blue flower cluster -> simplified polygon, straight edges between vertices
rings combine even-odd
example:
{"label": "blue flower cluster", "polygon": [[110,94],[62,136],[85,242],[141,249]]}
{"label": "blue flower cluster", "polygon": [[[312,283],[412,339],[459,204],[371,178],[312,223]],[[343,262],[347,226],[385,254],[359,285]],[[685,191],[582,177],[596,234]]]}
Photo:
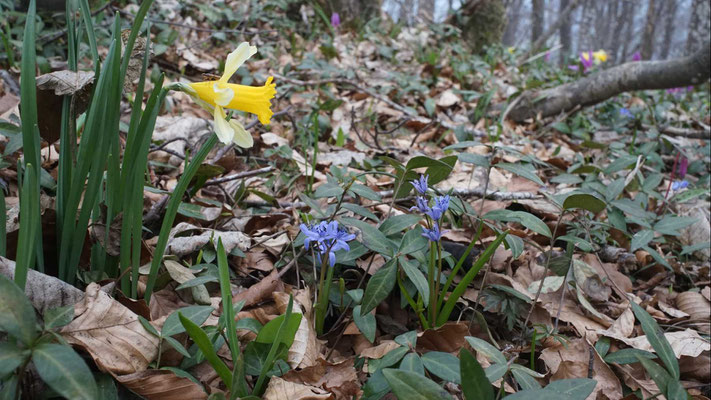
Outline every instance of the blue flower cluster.
{"label": "blue flower cluster", "polygon": [[688,187],[689,183],[687,180],[682,180],[680,181],[674,181],[672,184],[672,189],[673,191],[677,191]]}
{"label": "blue flower cluster", "polygon": [[412,207],[410,211],[417,210],[428,216],[432,219],[432,229],[423,228],[424,231],[423,236],[432,241],[439,241],[442,235],[445,231],[440,231],[438,224],[444,213],[448,210],[450,199],[450,195],[439,196],[434,199],[434,204],[431,208],[425,195],[428,187],[428,175],[421,175],[419,179],[410,182],[420,195],[415,198],[416,206]]}
{"label": "blue flower cluster", "polygon": [[306,237],[304,241],[304,246],[307,251],[314,241],[314,245],[317,250],[317,257],[321,263],[321,256],[328,254],[329,264],[332,268],[335,264],[336,258],[335,252],[342,249],[350,252],[350,248],[347,242],[355,239],[356,235],[350,233],[346,230],[338,225],[337,221],[322,221],[322,222],[308,226],[302,223],[300,226],[301,231]]}

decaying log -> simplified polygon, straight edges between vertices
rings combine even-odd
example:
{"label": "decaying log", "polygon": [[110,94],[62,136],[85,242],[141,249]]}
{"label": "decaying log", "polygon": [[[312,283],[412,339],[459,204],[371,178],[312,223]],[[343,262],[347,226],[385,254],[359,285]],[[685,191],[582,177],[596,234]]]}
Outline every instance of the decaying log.
{"label": "decaying log", "polygon": [[621,93],[629,91],[663,89],[695,85],[708,80],[711,75],[711,45],[708,41],[705,46],[693,55],[673,60],[661,61],[629,62],[594,74],[576,81],[556,87],[539,91],[526,91],[507,116],[518,123],[538,116],[544,118],[570,110],[579,105],[583,107],[596,104]]}

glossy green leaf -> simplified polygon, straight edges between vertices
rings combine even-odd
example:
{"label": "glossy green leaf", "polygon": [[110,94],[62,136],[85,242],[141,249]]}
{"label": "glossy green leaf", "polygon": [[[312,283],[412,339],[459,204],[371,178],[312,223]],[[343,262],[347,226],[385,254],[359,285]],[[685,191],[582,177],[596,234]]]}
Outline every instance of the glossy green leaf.
{"label": "glossy green leaf", "polygon": [[578,193],[569,196],[565,199],[563,203],[563,207],[565,210],[578,209],[583,209],[591,212],[595,214],[599,213],[606,208],[605,202],[590,194]]}
{"label": "glossy green leaf", "polygon": [[545,184],[537,175],[535,168],[530,164],[523,164],[519,163],[515,164],[511,163],[500,162],[495,165],[495,167],[500,168],[513,173],[519,176],[529,180],[542,186]]}
{"label": "glossy green leaf", "polygon": [[585,400],[594,390],[597,384],[596,380],[585,378],[575,378],[571,379],[563,379],[550,382],[543,390],[555,392],[567,396],[571,400]]}
{"label": "glossy green leaf", "polygon": [[370,279],[365,290],[361,307],[361,314],[369,313],[372,310],[390,294],[396,283],[397,266],[394,259],[391,259],[376,272]]}
{"label": "glossy green leaf", "polygon": [[636,233],[632,238],[630,247],[630,251],[632,252],[642,247],[647,245],[654,237],[654,232],[650,230],[643,230]]}
{"label": "glossy green leaf", "polygon": [[409,353],[405,355],[400,363],[399,369],[416,373],[424,376],[425,370],[422,360],[416,353]]}
{"label": "glossy green leaf", "polygon": [[421,216],[414,214],[401,214],[387,218],[382,224],[379,229],[384,235],[389,236],[402,231],[403,230],[412,228],[416,224],[417,224],[422,220]]}
{"label": "glossy green leaf", "polygon": [[32,360],[42,380],[61,395],[69,399],[78,399],[95,400],[97,395],[97,390],[93,375],[84,361],[70,346],[48,343],[43,343],[34,348],[32,352]]}
{"label": "glossy green leaf", "polygon": [[655,359],[658,357],[656,355],[648,351],[632,348],[625,348],[606,355],[603,360],[607,363],[629,364],[638,362],[637,356],[649,359]]}
{"label": "glossy green leaf", "polygon": [[475,351],[483,353],[492,363],[499,363],[506,364],[507,361],[502,352],[495,347],[489,343],[477,337],[467,336],[465,338]]}
{"label": "glossy green leaf", "polygon": [[68,305],[62,307],[54,308],[47,310],[44,315],[44,324],[46,330],[57,328],[66,325],[71,322],[74,316],[74,305]]}
{"label": "glossy green leaf", "polygon": [[634,302],[630,302],[633,311],[638,321],[640,321],[642,328],[650,344],[664,364],[669,372],[675,380],[679,380],[680,374],[679,366],[675,355],[670,344],[663,334],[661,329],[655,320],[647,312]]}
{"label": "glossy green leaf", "polygon": [[517,222],[534,232],[535,232],[550,238],[552,235],[550,230],[546,224],[539,218],[527,212],[521,211],[514,211],[503,209],[499,209],[491,211],[484,215],[484,218],[499,221],[506,221]]}
{"label": "glossy green leaf", "polygon": [[386,236],[374,226],[363,221],[352,218],[341,218],[340,220],[344,225],[356,227],[361,231],[362,239],[362,244],[369,249],[381,254],[388,255],[392,255],[392,250],[388,244],[389,242]]}
{"label": "glossy green leaf", "polygon": [[451,397],[447,391],[431,380],[423,376],[413,372],[401,370],[389,369],[384,369],[383,374],[391,388],[393,393],[401,400],[439,400]]}
{"label": "glossy green leaf", "polygon": [[177,310],[170,314],[166,320],[161,331],[161,336],[165,337],[172,336],[185,331],[185,330],[179,319],[179,314],[188,319],[199,326],[205,322],[214,309],[212,306],[189,306]]}
{"label": "glossy green leaf", "polygon": [[398,253],[405,255],[408,255],[416,252],[426,247],[428,243],[428,240],[422,236],[422,228],[418,226],[414,228],[407,231],[403,237],[399,246]]}
{"label": "glossy green leaf", "polygon": [[398,260],[400,265],[407,276],[410,280],[415,286],[419,294],[422,296],[424,304],[429,304],[429,298],[430,294],[427,280],[422,271],[418,269],[416,263],[418,262],[413,260],[408,260],[404,257],[400,257]]}
{"label": "glossy green leaf", "polygon": [[25,350],[7,342],[2,342],[0,345],[0,377],[3,377],[11,372],[21,364],[22,364],[28,355]]}
{"label": "glossy green leaf", "polygon": [[430,351],[421,356],[422,360],[425,367],[429,372],[442,379],[459,384],[461,383],[460,363],[456,356],[449,353],[434,351]]}
{"label": "glossy green leaf", "polygon": [[691,217],[680,217],[668,215],[654,225],[654,230],[660,233],[665,235],[678,236],[679,232],[678,230],[686,227],[694,223],[698,219]]}
{"label": "glossy green leaf", "polygon": [[11,336],[19,340],[27,346],[31,344],[37,336],[38,332],[35,316],[35,311],[21,289],[12,281],[0,274],[0,331],[6,332]]}
{"label": "glossy green leaf", "polygon": [[358,305],[353,308],[353,314],[352,312],[353,319],[356,325],[361,332],[369,342],[373,343],[375,339],[376,329],[376,321],[375,316],[371,313],[366,313],[365,315],[361,315],[361,307],[362,306]]}
{"label": "glossy green leaf", "polygon": [[[278,338],[279,329],[282,322],[286,319],[286,315],[280,315],[264,325],[255,339],[258,343],[274,343]],[[299,327],[303,314],[295,313],[289,317],[289,320],[285,327],[284,335],[281,342],[288,347],[291,347],[296,333]]]}
{"label": "glossy green leaf", "polygon": [[185,330],[201,351],[206,359],[217,373],[230,391],[232,387],[232,373],[215,351],[212,343],[205,332],[196,324],[186,317],[181,314],[178,309],[178,317]]}
{"label": "glossy green leaf", "polygon": [[661,366],[648,358],[637,355],[636,358],[640,362],[654,382],[658,385],[657,386],[662,394],[666,394],[669,384],[673,379],[665,369]]}
{"label": "glossy green leaf", "polygon": [[461,349],[459,354],[460,356],[461,383],[465,400],[495,400],[494,390],[483,369],[472,353],[465,349]]}

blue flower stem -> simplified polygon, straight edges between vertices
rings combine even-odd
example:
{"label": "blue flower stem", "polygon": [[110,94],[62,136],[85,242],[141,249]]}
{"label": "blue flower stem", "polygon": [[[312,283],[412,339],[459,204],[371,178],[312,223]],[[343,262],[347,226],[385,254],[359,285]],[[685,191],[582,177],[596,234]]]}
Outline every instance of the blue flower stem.
{"label": "blue flower stem", "polygon": [[442,251],[441,240],[436,242],[437,252],[437,272],[436,279],[434,283],[435,290],[433,300],[431,297],[431,302],[433,310],[433,321],[436,321],[438,312],[437,305],[437,298],[439,297],[442,268]]}
{"label": "blue flower stem", "polygon": [[322,262],[320,275],[319,288],[316,310],[316,331],[318,335],[323,334],[323,330],[327,308],[330,285],[333,274],[333,268],[328,265],[328,252],[326,252],[326,256],[322,258]]}
{"label": "blue flower stem", "polygon": [[430,261],[428,267],[428,283],[430,295],[429,298],[429,312],[431,325],[434,325],[436,320],[435,317],[436,297],[435,290],[435,261],[436,245],[433,241],[430,244]]}

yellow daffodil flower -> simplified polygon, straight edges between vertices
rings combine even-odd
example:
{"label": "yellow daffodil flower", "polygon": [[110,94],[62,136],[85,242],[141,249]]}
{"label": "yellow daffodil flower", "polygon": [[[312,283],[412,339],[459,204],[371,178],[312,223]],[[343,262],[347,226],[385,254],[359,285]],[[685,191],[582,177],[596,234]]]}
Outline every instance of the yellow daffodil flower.
{"label": "yellow daffodil flower", "polygon": [[219,80],[198,82],[181,85],[182,89],[192,96],[204,108],[212,112],[214,117],[214,130],[220,141],[226,144],[232,142],[241,147],[248,148],[253,146],[253,138],[240,123],[233,118],[228,121],[225,109],[232,109],[248,112],[256,115],[262,124],[269,124],[273,114],[270,101],[276,94],[276,84],[272,83],[273,77],[268,78],[264,86],[256,87],[227,83],[231,77],[244,62],[257,52],[257,46],[250,46],[248,42],[243,42],[231,53],[227,56],[224,73]]}
{"label": "yellow daffodil flower", "polygon": [[608,57],[608,55],[605,50],[598,50],[600,51],[593,52],[593,56],[596,62],[601,63],[603,63],[607,61]]}

